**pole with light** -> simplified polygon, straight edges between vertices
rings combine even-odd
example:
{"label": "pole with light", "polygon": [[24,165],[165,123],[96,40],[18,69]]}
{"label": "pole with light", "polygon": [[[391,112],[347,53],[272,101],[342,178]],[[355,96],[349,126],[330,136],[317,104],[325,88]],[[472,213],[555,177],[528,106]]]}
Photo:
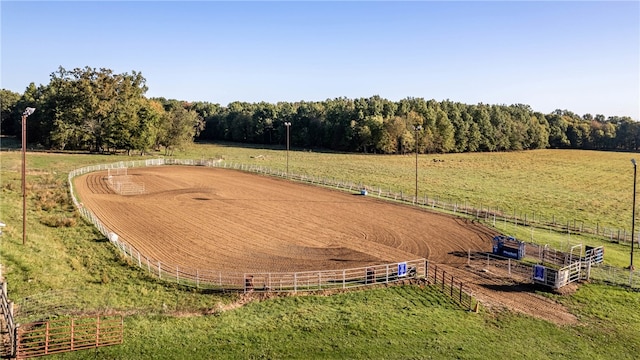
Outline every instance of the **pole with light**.
{"label": "pole with light", "polygon": [[286,125],[287,133],[287,143],[286,162],[286,176],[288,179],[289,169],[289,132],[291,124],[291,122],[284,122],[285,127]]}
{"label": "pole with light", "polygon": [[635,223],[635,219],[636,197],[636,182],[637,168],[637,164],[635,159],[631,159],[634,169],[634,175],[633,194],[633,198],[632,219],[631,242],[630,265],[630,270],[634,270],[633,262],[634,248],[634,243]]}
{"label": "pole with light", "polygon": [[27,244],[26,243],[26,123],[27,117],[34,113],[35,108],[27,107],[24,111],[22,115],[22,154],[22,188],[23,226],[23,245]]}
{"label": "pole with light", "polygon": [[422,126],[418,125],[416,125],[415,127],[414,125],[415,135],[415,187],[415,200],[417,204],[418,198],[418,147],[419,143],[418,138],[418,130],[422,130]]}

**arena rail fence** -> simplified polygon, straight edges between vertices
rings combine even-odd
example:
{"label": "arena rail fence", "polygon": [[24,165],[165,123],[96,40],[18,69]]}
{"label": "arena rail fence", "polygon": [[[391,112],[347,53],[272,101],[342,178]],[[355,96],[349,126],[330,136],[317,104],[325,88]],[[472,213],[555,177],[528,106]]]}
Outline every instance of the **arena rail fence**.
{"label": "arena rail fence", "polygon": [[[536,244],[526,243],[526,255],[522,261],[490,253],[468,251],[468,265],[478,267],[499,269],[509,277],[516,278],[522,281],[531,282],[548,286],[556,289],[581,280],[591,280],[592,269],[597,269],[603,263],[604,247],[586,248],[581,244],[575,245],[567,253]],[[620,282],[616,284],[633,286],[630,280],[629,283]]]}
{"label": "arena rail fence", "polygon": [[403,262],[370,266],[364,267],[347,269],[299,272],[291,273],[257,273],[245,274],[244,291],[268,291],[287,292],[310,291],[319,291],[333,289],[343,289],[381,284],[387,284],[412,279],[427,278],[429,264],[425,258]]}
{"label": "arena rail fence", "polygon": [[[516,210],[492,209],[483,206],[475,207],[467,202],[462,203],[444,201],[439,198],[419,197],[377,187],[354,182],[293,173],[257,165],[228,162],[218,159],[189,159],[157,158],[144,160],[126,161],[89,166],[73,170],[69,173],[68,180],[73,202],[83,216],[96,226],[122,253],[143,268],[161,278],[196,287],[244,290],[244,274],[233,274],[210,270],[185,269],[163,263],[143,255],[101,223],[94,214],[83,207],[74,194],[72,179],[77,176],[96,171],[114,171],[114,175],[120,173],[115,169],[170,165],[180,165],[214,167],[250,172],[339,189],[359,192],[414,205],[419,207],[437,209],[441,211],[470,216],[494,225],[498,222],[509,223],[519,226],[525,226],[546,229],[550,231],[573,233],[587,233],[600,236],[612,242],[630,242],[631,234],[625,230],[608,228],[598,225],[588,227],[582,221],[568,220],[554,215],[548,220],[539,215],[518,214]],[[144,184],[132,184],[125,191],[134,194],[144,192]],[[629,273],[629,281],[621,284],[632,286],[634,277],[632,269]]]}
{"label": "arena rail fence", "polygon": [[[366,286],[378,283],[391,283],[413,278],[426,278],[428,273],[428,262],[424,259],[407,260],[395,263],[368,266],[361,268],[280,273],[244,273],[205,269],[197,269],[166,263],[142,253],[124,239],[101,222],[99,218],[77,200],[73,187],[73,178],[87,173],[106,170],[113,178],[127,176],[125,171],[111,171],[124,168],[169,165],[213,166],[255,172],[257,169],[240,164],[228,164],[217,161],[203,160],[151,159],[140,161],[131,161],[89,166],[71,171],[68,179],[73,202],[81,215],[91,223],[118,249],[122,256],[132,263],[145,270],[151,275],[163,280],[201,289],[243,291],[285,291],[290,292],[309,291]],[[272,172],[261,167],[259,171],[270,175],[287,176],[282,172]],[[352,184],[352,188],[357,186]]]}

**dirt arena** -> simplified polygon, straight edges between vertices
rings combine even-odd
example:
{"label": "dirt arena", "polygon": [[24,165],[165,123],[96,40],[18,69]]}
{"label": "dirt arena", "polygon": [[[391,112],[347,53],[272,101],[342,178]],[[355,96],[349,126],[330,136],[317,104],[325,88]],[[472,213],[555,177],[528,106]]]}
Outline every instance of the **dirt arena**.
{"label": "dirt arena", "polygon": [[[90,173],[76,178],[74,182],[79,201],[88,208],[109,228],[142,253],[166,263],[186,268],[249,272],[287,272],[358,267],[424,258],[447,269],[469,284],[479,299],[483,298],[490,304],[500,304],[527,313],[536,312],[536,308],[549,309],[557,304],[529,292],[500,291],[501,282],[490,277],[464,270],[467,251],[490,251],[494,231],[472,221],[360,195],[227,169],[186,166],[164,166],[144,168],[130,168],[127,175],[130,181],[144,185],[144,193],[137,195],[118,195],[107,185],[107,171]],[[557,314],[549,320],[559,323],[573,322],[566,314]]]}

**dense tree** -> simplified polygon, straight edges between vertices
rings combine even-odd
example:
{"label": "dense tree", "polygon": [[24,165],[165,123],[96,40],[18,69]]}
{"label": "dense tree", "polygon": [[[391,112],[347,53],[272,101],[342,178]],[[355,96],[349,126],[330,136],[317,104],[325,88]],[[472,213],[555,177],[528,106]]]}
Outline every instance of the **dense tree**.
{"label": "dense tree", "polygon": [[127,74],[114,74],[110,69],[78,68],[69,71],[61,67],[51,75],[51,81],[46,90],[46,100],[45,109],[51,130],[51,146],[59,148],[90,148],[98,152],[119,148],[130,150],[138,141],[134,136],[142,136],[139,132],[139,113],[144,101],[143,95],[146,91],[145,80],[139,73]]}
{"label": "dense tree", "polygon": [[18,131],[16,128],[15,124],[12,120],[12,112],[17,108],[17,104],[21,97],[22,96],[18,93],[3,89],[0,89],[0,133],[3,134],[16,135]]}
{"label": "dense tree", "polygon": [[181,148],[186,144],[190,142],[198,135],[204,126],[204,121],[200,115],[194,110],[188,110],[184,107],[174,105],[165,113],[158,131],[158,143],[165,148],[165,155],[173,155],[174,151]]}

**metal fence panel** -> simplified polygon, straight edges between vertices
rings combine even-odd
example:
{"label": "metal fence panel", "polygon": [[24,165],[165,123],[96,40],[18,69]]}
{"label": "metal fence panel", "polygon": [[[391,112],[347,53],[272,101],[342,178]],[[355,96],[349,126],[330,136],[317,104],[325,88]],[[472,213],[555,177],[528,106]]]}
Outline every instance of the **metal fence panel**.
{"label": "metal fence panel", "polygon": [[18,328],[17,337],[17,358],[22,359],[78,350],[121,344],[123,340],[123,316],[96,316],[37,322],[25,324]]}

